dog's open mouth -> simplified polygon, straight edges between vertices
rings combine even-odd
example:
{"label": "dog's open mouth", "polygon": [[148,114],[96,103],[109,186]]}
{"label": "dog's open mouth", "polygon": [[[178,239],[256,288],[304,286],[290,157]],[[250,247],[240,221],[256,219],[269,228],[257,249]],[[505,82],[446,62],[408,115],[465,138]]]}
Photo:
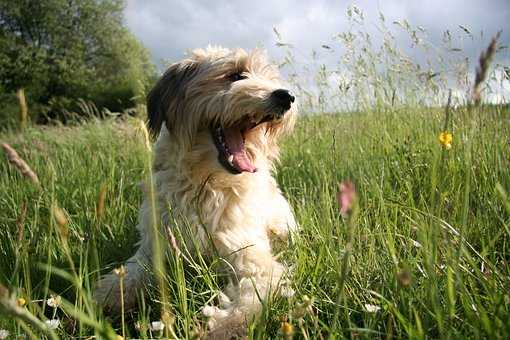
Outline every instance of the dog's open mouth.
{"label": "dog's open mouth", "polygon": [[[218,151],[218,159],[225,169],[234,174],[239,174],[243,172],[248,172],[253,173],[257,171],[253,161],[248,154],[245,147],[246,137],[247,132],[262,123],[275,119],[275,117],[268,116],[257,123],[254,119],[247,118],[229,127],[213,127],[211,130],[213,140]],[[279,119],[284,115],[282,111],[282,115],[277,115]]]}

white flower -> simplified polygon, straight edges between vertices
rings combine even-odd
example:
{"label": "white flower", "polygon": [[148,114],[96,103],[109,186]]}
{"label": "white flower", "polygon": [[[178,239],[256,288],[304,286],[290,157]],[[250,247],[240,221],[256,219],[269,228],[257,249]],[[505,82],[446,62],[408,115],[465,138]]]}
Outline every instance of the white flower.
{"label": "white flower", "polygon": [[61,297],[58,295],[51,295],[51,297],[46,301],[47,305],[53,308],[56,308],[60,306],[61,302]]}
{"label": "white flower", "polygon": [[381,309],[382,308],[376,305],[369,304],[365,304],[364,306],[367,312],[370,313],[375,313]]}
{"label": "white flower", "polygon": [[160,321],[154,321],[152,322],[151,323],[151,331],[162,331],[165,327],[164,323]]}
{"label": "white flower", "polygon": [[422,246],[420,243],[414,240],[411,240],[413,245],[418,248],[421,248]]}
{"label": "white flower", "polygon": [[0,329],[0,340],[2,340],[6,339],[9,335],[10,334],[8,330],[2,329]]}
{"label": "white flower", "polygon": [[45,323],[47,327],[51,330],[54,330],[58,328],[60,324],[60,320],[58,319],[53,319],[49,320],[46,320]]}

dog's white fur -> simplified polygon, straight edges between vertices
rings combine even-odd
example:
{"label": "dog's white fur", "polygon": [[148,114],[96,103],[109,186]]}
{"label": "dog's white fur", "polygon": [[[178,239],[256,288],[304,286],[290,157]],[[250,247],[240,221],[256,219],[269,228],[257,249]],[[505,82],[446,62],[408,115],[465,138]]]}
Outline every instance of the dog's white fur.
{"label": "dog's white fur", "polygon": [[[171,66],[148,97],[149,124],[155,132],[160,131],[154,150],[153,176],[157,208],[161,216],[162,227],[173,225],[176,220],[191,226],[200,250],[203,254],[211,254],[211,240],[219,255],[230,263],[230,282],[219,296],[220,306],[204,306],[203,313],[208,319],[208,326],[221,338],[259,312],[261,308],[259,297],[266,299],[270,293],[293,294],[285,277],[286,269],[272,254],[271,239],[274,235],[284,239],[297,228],[291,208],[281,193],[273,176],[273,164],[278,158],[278,137],[291,130],[296,115],[294,103],[281,119],[260,124],[246,134],[246,150],[257,169],[255,173],[230,174],[218,161],[218,152],[213,142],[209,128],[214,123],[226,126],[247,115],[257,118],[271,110],[270,94],[281,87],[278,71],[267,62],[264,52],[256,51],[248,53],[240,49],[232,50],[214,47],[203,50],[195,50],[189,58]],[[150,229],[153,224],[151,201],[147,194],[140,209],[138,229],[141,237],[137,253],[126,262],[127,275],[124,279],[126,309],[136,304],[136,291],[141,290],[148,279],[146,267],[151,265],[152,246]],[[105,306],[115,310],[120,308],[120,297],[118,277],[112,273],[100,279],[95,295],[96,299]],[[226,79],[232,72],[241,72],[247,78],[232,83]]]}

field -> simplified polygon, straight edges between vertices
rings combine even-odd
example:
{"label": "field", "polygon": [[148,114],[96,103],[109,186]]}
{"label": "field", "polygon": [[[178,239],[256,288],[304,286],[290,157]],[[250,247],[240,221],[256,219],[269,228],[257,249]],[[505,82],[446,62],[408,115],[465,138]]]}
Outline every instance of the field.
{"label": "field", "polygon": [[[510,338],[510,109],[500,106],[464,106],[451,110],[445,128],[445,109],[401,106],[347,114],[302,116],[294,132],[283,141],[281,162],[277,167],[277,180],[293,208],[301,229],[291,246],[279,245],[282,260],[293,266],[294,298],[268,300],[263,316],[251,326],[250,336],[257,339],[282,338],[500,338]],[[93,121],[74,127],[30,128],[22,133],[3,133],[0,140],[9,143],[39,176],[40,188],[25,178],[2,155],[0,162],[0,273],[0,329],[9,330],[12,339],[22,334],[37,338],[113,338],[124,332],[125,337],[163,337],[196,338],[202,334],[200,308],[218,292],[221,279],[209,273],[218,258],[189,265],[183,256],[169,259],[166,278],[171,315],[163,315],[167,326],[164,331],[150,330],[149,323],[161,319],[158,290],[154,289],[141,310],[117,321],[105,316],[91,303],[92,287],[99,274],[117,267],[133,253],[137,236],[135,227],[141,196],[138,184],[148,176],[148,151],[131,118],[123,121]],[[337,199],[338,184],[345,181],[354,182],[359,201],[348,218],[341,217]],[[448,149],[437,137],[443,130],[452,133],[453,139]],[[57,318],[61,323],[50,331],[41,321]]]}

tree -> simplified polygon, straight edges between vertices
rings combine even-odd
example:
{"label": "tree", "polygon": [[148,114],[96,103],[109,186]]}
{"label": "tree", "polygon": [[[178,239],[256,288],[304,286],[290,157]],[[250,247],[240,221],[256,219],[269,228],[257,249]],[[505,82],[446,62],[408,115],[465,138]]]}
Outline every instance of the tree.
{"label": "tree", "polygon": [[123,25],[124,0],[0,0],[0,88],[4,91],[12,93],[24,87],[30,99],[45,106],[50,113],[69,108],[78,98],[94,101],[97,106],[104,106],[112,110],[119,110],[133,104],[133,99],[153,78],[155,70],[147,51]]}

